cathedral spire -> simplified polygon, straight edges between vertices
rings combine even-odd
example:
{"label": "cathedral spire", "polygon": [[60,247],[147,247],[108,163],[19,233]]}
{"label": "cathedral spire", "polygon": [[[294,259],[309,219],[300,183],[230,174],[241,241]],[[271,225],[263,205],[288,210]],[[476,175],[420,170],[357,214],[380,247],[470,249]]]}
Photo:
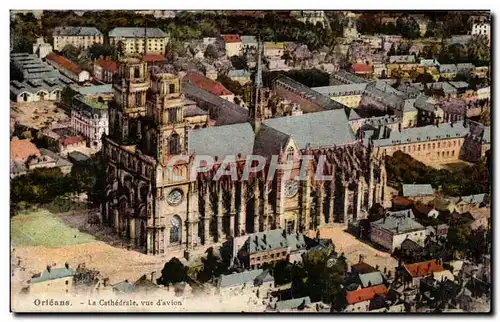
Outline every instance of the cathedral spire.
{"label": "cathedral spire", "polygon": [[144,56],[147,55],[148,40],[147,35],[147,21],[146,19],[145,26],[145,30],[144,28],[145,33],[144,38]]}
{"label": "cathedral spire", "polygon": [[260,39],[260,35],[258,38],[257,51],[257,70],[254,79],[253,87],[252,92],[250,109],[252,126],[253,126],[255,132],[259,132],[260,125],[263,117],[261,109],[261,93],[263,85],[262,76],[262,47]]}
{"label": "cathedral spire", "polygon": [[257,47],[258,52],[257,67],[257,72],[255,80],[255,85],[254,83],[255,88],[262,88],[263,84],[262,79],[262,51],[263,49],[261,43],[260,38],[259,36],[258,43],[258,49]]}

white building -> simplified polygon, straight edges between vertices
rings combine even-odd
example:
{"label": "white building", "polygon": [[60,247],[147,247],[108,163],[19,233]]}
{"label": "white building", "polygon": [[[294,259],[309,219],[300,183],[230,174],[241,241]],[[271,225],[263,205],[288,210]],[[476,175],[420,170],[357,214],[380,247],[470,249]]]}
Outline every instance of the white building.
{"label": "white building", "polygon": [[488,22],[476,22],[472,24],[472,29],[471,34],[474,35],[486,35],[488,38],[489,40],[490,36],[490,23]]}
{"label": "white building", "polygon": [[225,48],[227,57],[237,56],[241,56],[243,53],[243,43],[241,37],[238,35],[233,34],[231,35],[222,35],[223,40],[225,45]]}
{"label": "white building", "polygon": [[66,45],[70,45],[74,46],[78,48],[86,49],[90,47],[94,44],[103,44],[104,40],[103,34],[97,29],[93,27],[76,27],[68,26],[66,27],[56,27],[53,32],[53,38],[54,50],[61,51]]}
{"label": "white building", "polygon": [[38,57],[42,59],[46,57],[51,51],[52,53],[53,48],[49,43],[45,43],[43,37],[39,37],[33,45],[33,54],[37,55]]}
{"label": "white building", "polygon": [[423,247],[426,236],[426,228],[414,220],[413,210],[409,209],[407,210],[389,212],[387,216],[374,222],[370,223],[371,229],[371,240],[372,242],[382,246],[392,253],[395,249],[400,247],[403,241],[408,238]]}
{"label": "white building", "polygon": [[101,148],[101,136],[108,133],[108,107],[107,102],[98,99],[94,100],[80,94],[75,96],[73,99],[73,104],[71,112],[71,127],[85,138],[91,148],[98,150]]}

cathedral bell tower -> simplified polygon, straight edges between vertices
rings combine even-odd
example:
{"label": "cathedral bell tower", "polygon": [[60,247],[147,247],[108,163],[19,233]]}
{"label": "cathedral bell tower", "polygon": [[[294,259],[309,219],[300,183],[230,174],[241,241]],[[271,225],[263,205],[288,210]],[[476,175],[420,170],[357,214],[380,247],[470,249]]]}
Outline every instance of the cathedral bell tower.
{"label": "cathedral bell tower", "polygon": [[147,70],[147,64],[138,56],[130,56],[123,57],[118,63],[118,72],[113,81],[113,87],[115,94],[115,99],[110,105],[110,127],[109,132],[114,139],[120,144],[125,145],[134,145],[140,137],[140,129],[139,118],[145,115],[146,109],[146,95],[148,88],[149,82]]}
{"label": "cathedral bell tower", "polygon": [[166,165],[168,159],[172,156],[186,153],[186,134],[183,114],[184,112],[184,105],[180,79],[174,75],[166,73],[152,75],[151,82],[151,89],[152,93],[150,102],[148,101],[147,115],[150,120],[153,120],[156,140],[155,154],[157,159],[162,165]]}

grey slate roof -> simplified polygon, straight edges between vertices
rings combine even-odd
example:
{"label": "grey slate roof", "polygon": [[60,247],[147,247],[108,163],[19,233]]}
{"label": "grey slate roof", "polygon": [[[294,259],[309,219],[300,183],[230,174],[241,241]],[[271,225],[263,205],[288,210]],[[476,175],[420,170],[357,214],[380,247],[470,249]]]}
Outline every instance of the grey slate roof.
{"label": "grey slate roof", "polygon": [[482,139],[482,143],[490,144],[491,143],[490,130],[490,126],[486,126],[485,128],[484,126],[484,130]]}
{"label": "grey slate roof", "polygon": [[387,214],[388,216],[405,217],[413,219],[415,218],[414,214],[412,210],[413,209],[406,209],[404,210],[392,211],[388,211]]}
{"label": "grey slate roof", "polygon": [[112,87],[112,84],[106,84],[102,85],[84,86],[73,85],[71,88],[81,94],[86,95],[94,95],[103,94],[114,93],[114,91]]}
{"label": "grey slate roof", "polygon": [[414,231],[420,230],[424,230],[426,228],[414,220],[410,218],[403,216],[389,216],[384,218],[383,218],[371,223],[371,225],[380,229],[390,232],[394,234],[402,234]]}
{"label": "grey slate roof", "polygon": [[199,102],[203,102],[209,104],[213,111],[211,115],[216,121],[216,126],[249,122],[249,117],[248,110],[238,105],[193,85],[184,81],[182,84],[182,90],[186,97],[197,102],[200,107],[206,110]]}
{"label": "grey slate roof", "polygon": [[400,131],[391,131],[388,138],[378,139],[373,141],[373,145],[376,147],[390,146],[411,143],[430,142],[428,141],[457,138],[463,138],[469,133],[469,129],[461,123],[444,123],[437,125],[431,125],[420,127],[403,129]]}
{"label": "grey slate roof", "polygon": [[168,34],[158,28],[147,28],[135,27],[118,27],[113,29],[109,33],[109,37],[115,37],[134,38],[138,38],[145,37],[146,34],[145,29],[147,30],[147,38],[164,38],[168,36]]}
{"label": "grey slate roof", "polygon": [[483,193],[484,194],[480,194],[465,196],[461,196],[460,199],[459,203],[474,204],[479,204],[484,202],[485,200],[486,195]]}
{"label": "grey slate roof", "polygon": [[56,166],[59,167],[68,166],[72,166],[72,163],[66,159],[55,153],[54,152],[44,148],[41,148],[39,149],[41,154],[44,155],[48,156],[53,159],[56,160]]}
{"label": "grey slate roof", "polygon": [[188,145],[188,151],[190,154],[216,156],[217,156],[221,162],[226,156],[231,155],[236,157],[240,152],[243,157],[252,154],[254,142],[254,131],[249,123],[242,123],[194,130],[189,134]]}
{"label": "grey slate roof", "polygon": [[346,113],[348,120],[351,121],[358,120],[362,118],[354,109],[347,107],[344,108],[344,109]]}
{"label": "grey slate roof", "polygon": [[282,301],[280,301],[276,302],[276,310],[279,311],[291,310],[296,309],[302,305],[308,306],[311,305],[311,301],[309,297],[310,296],[306,297],[298,298]]}
{"label": "grey slate roof", "polygon": [[305,250],[306,248],[306,244],[303,235],[298,233],[286,234],[284,229],[275,229],[273,230],[250,234],[245,244],[246,249],[248,254],[259,253],[257,252],[268,251],[283,248],[289,248],[290,251]]}
{"label": "grey slate roof", "polygon": [[257,44],[257,40],[255,36],[252,36],[244,35],[240,37],[244,45],[245,44]]}
{"label": "grey slate roof", "polygon": [[418,110],[414,106],[416,99],[406,99],[404,103],[403,113],[404,112],[414,112]]}
{"label": "grey slate roof", "polygon": [[255,138],[254,146],[253,151],[255,155],[259,155],[267,157],[270,157],[274,155],[279,155],[289,141],[290,136],[277,130],[267,126],[263,124],[260,129]]}
{"label": "grey slate roof", "polygon": [[189,117],[203,115],[208,115],[208,112],[207,112],[200,108],[196,105],[192,104],[194,105],[190,105],[186,106],[185,107],[183,111],[183,116],[185,117]]}
{"label": "grey slate roof", "polygon": [[44,62],[37,56],[32,54],[24,53],[11,53],[10,58],[11,62],[14,66],[22,75],[25,80],[33,79],[50,78],[56,78],[61,77],[61,75],[58,70],[57,70],[48,64]]}
{"label": "grey slate roof", "polygon": [[435,191],[434,190],[430,184],[403,184],[403,196],[406,197],[420,196],[433,195]]}
{"label": "grey slate roof", "polygon": [[54,28],[53,35],[54,36],[101,36],[103,35],[97,28],[93,27],[81,27],[69,26],[65,26],[63,27],[58,27]]}
{"label": "grey slate roof", "polygon": [[225,288],[230,287],[241,286],[245,284],[252,285],[252,287],[258,278],[258,282],[265,282],[274,281],[274,279],[268,272],[261,269],[257,269],[255,270],[250,270],[239,273],[235,273],[226,275],[221,275],[216,281],[216,285],[220,288]]}
{"label": "grey slate roof", "polygon": [[413,55],[392,55],[394,56],[389,56],[389,63],[414,63],[415,61],[415,56]]}
{"label": "grey slate roof", "polygon": [[384,278],[381,272],[377,271],[376,272],[372,272],[358,275],[360,281],[363,288],[367,288],[365,287],[380,285],[384,283]]}
{"label": "grey slate roof", "polygon": [[264,124],[279,131],[292,136],[300,149],[304,149],[309,143],[311,148],[316,148],[355,143],[356,139],[352,130],[348,123],[346,115],[343,109],[337,109],[328,111],[304,114],[305,115],[283,117],[265,120]]}
{"label": "grey slate roof", "polygon": [[10,82],[10,90],[13,94],[18,95],[24,92],[35,94],[40,91],[44,91],[49,93],[55,90],[62,90],[67,84],[60,78],[55,79],[36,79],[21,82],[14,80]]}
{"label": "grey slate roof", "polygon": [[457,67],[455,64],[441,64],[439,67],[440,74],[441,73],[456,73],[458,72]]}
{"label": "grey slate roof", "polygon": [[367,80],[354,74],[344,70],[340,70],[333,74],[332,73],[332,78],[344,84],[352,84],[356,83],[360,84],[369,82]]}
{"label": "grey slate roof", "polygon": [[113,286],[113,290],[114,290],[120,293],[132,293],[136,291],[136,289],[135,285],[129,282],[123,281]]}
{"label": "grey slate roof", "polygon": [[311,88],[311,89],[320,93],[321,94],[329,97],[334,96],[357,95],[361,95],[365,89],[368,83],[356,83],[354,84],[348,84],[328,86],[319,87],[315,87]]}
{"label": "grey slate roof", "polygon": [[282,83],[287,85],[287,87],[291,88],[293,92],[302,97],[318,105],[326,110],[339,109],[344,107],[345,105],[341,103],[337,102],[322,94],[286,76],[281,75],[274,81],[277,83]]}
{"label": "grey slate roof", "polygon": [[74,275],[74,271],[70,268],[63,267],[61,268],[52,268],[51,267],[50,272],[46,269],[40,274],[35,275],[31,280],[32,285],[33,284],[38,283],[50,280],[53,280],[61,278],[69,277]]}
{"label": "grey slate roof", "polygon": [[372,117],[365,119],[365,125],[370,125],[375,127],[379,127],[383,125],[399,123],[401,122],[401,118],[398,117],[393,115],[385,115],[387,116],[373,117]]}

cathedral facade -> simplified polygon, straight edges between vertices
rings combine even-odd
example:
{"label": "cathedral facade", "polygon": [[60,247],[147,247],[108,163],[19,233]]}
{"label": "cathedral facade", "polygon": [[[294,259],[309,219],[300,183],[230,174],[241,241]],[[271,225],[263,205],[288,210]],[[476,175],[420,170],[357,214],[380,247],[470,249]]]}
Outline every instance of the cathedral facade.
{"label": "cathedral facade", "polygon": [[[102,222],[112,228],[135,248],[147,254],[165,254],[173,250],[200,250],[244,234],[280,228],[293,232],[306,232],[333,223],[344,224],[361,219],[373,204],[384,202],[387,178],[383,156],[372,151],[354,136],[343,109],[271,118],[261,103],[265,96],[258,72],[249,113],[251,122],[212,126],[211,111],[204,111],[183,96],[181,80],[177,76],[165,73],[149,74],[145,63],[138,58],[128,57],[121,60],[113,85],[115,96],[109,107],[109,134],[103,137],[103,152],[106,162],[106,195],[102,205]],[[252,155],[266,161],[264,166],[248,175],[249,159]],[[196,162],[197,156],[210,156],[215,161],[207,166]],[[225,162],[231,155],[234,162]],[[273,162],[278,165],[276,170],[271,166]],[[302,179],[295,178],[300,172]]]}

